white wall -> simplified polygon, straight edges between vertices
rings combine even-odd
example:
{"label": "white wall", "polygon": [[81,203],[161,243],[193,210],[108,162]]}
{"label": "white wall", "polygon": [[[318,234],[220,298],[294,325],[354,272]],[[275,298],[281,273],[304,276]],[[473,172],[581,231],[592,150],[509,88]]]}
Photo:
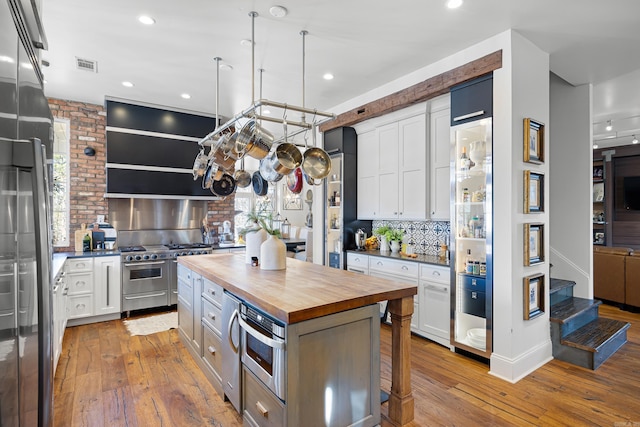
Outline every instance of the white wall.
{"label": "white wall", "polygon": [[593,298],[592,269],[592,161],[593,157],[592,142],[591,109],[592,89],[591,85],[573,86],[554,74],[550,76],[550,94],[551,140],[549,157],[550,161],[550,174],[553,178],[554,185],[550,189],[549,199],[553,208],[550,212],[550,261],[553,265],[551,272],[553,277],[576,281],[574,295],[585,298]]}
{"label": "white wall", "polygon": [[[477,59],[501,49],[503,53],[503,67],[494,72],[494,114],[493,118],[494,153],[494,224],[499,224],[494,231],[494,313],[493,354],[491,358],[491,373],[508,381],[516,381],[551,359],[551,349],[549,336],[548,303],[544,315],[530,321],[523,321],[523,296],[522,285],[524,276],[542,271],[548,284],[548,262],[536,267],[523,268],[522,228],[525,221],[523,210],[523,129],[523,118],[530,117],[547,124],[549,117],[549,56],[519,34],[509,30],[488,39],[471,47],[332,108],[332,112],[339,114],[380,98]],[[545,213],[537,215],[535,222],[548,222],[548,208]],[[543,165],[529,168],[547,174],[549,162]],[[547,178],[545,185],[547,195],[550,182]],[[544,252],[548,254],[548,238]],[[548,302],[548,286],[545,297]],[[544,231],[548,237],[549,227]]]}

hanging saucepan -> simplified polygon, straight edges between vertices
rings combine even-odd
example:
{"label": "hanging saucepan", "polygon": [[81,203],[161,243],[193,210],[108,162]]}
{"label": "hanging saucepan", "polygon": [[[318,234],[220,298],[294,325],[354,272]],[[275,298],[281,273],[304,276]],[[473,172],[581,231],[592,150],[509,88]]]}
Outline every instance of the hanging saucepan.
{"label": "hanging saucepan", "polygon": [[243,188],[247,187],[251,184],[252,180],[251,176],[244,168],[244,158],[242,158],[241,163],[240,169],[235,171],[234,178],[238,187]]}
{"label": "hanging saucepan", "polygon": [[211,147],[211,151],[209,153],[209,158],[216,162],[220,167],[226,171],[233,169],[235,165],[237,159],[235,156],[235,150],[224,151],[229,146],[228,142],[231,136],[232,135],[227,134],[223,134]]}
{"label": "hanging saucepan", "polygon": [[259,196],[263,196],[267,194],[268,190],[268,183],[261,175],[259,171],[255,171],[252,176],[252,183],[255,194]]}
{"label": "hanging saucepan", "polygon": [[220,180],[223,176],[224,173],[215,162],[211,161],[208,166],[205,174],[202,181],[202,189],[210,189],[215,181]]}
{"label": "hanging saucepan", "polygon": [[305,182],[307,182],[308,185],[312,186],[316,185],[320,185],[322,184],[322,180],[320,179],[315,179],[310,176],[303,170],[302,171],[302,175]]}
{"label": "hanging saucepan", "polygon": [[293,171],[287,175],[287,186],[290,191],[295,194],[299,194],[301,191],[303,186],[303,182],[302,171],[300,167],[298,167]]}
{"label": "hanging saucepan", "polygon": [[[324,150],[316,146],[316,132],[315,123],[313,123],[312,128],[313,147],[306,149],[303,157],[302,166],[303,171],[312,178],[319,180],[325,178],[329,175],[331,168],[331,158]],[[306,139],[305,141],[305,148],[306,146]]]}
{"label": "hanging saucepan", "polygon": [[273,167],[273,159],[271,159],[275,153],[265,158],[260,161],[259,171],[261,176],[268,182],[275,182],[280,181],[283,177],[283,175],[277,172]]}
{"label": "hanging saucepan", "polygon": [[231,195],[236,189],[236,182],[234,178],[228,173],[224,173],[220,179],[213,182],[210,189],[213,194],[220,197],[225,197]]}
{"label": "hanging saucepan", "polygon": [[201,148],[200,152],[199,152],[194,161],[193,170],[193,177],[194,181],[199,177],[201,177],[205,175],[206,170],[208,166],[208,158],[204,151],[204,148]]}
{"label": "hanging saucepan", "polygon": [[245,155],[245,154],[257,159],[260,160],[266,157],[270,150],[274,139],[273,135],[268,131],[256,123],[255,120],[251,119],[244,125],[238,133],[236,140],[235,151],[241,157]]}

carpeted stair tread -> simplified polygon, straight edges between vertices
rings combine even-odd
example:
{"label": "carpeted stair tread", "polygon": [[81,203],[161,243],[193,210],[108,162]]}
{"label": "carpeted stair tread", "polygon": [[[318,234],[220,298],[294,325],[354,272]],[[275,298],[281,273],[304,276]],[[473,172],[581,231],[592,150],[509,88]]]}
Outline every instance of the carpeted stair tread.
{"label": "carpeted stair tread", "polygon": [[573,297],[560,302],[551,306],[550,315],[550,321],[557,323],[566,323],[583,312],[601,304],[601,301],[582,298],[577,297]]}
{"label": "carpeted stair tread", "polygon": [[597,352],[609,341],[630,327],[629,323],[611,319],[599,317],[563,338],[561,344],[592,352]]}

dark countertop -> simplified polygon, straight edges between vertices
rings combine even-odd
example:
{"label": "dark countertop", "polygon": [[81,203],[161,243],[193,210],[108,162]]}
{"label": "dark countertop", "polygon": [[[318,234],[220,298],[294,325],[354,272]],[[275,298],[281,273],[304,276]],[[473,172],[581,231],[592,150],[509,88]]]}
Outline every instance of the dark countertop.
{"label": "dark countertop", "polygon": [[447,267],[451,266],[450,265],[449,260],[441,260],[438,256],[432,255],[428,255],[418,254],[416,258],[407,257],[398,253],[386,252],[381,252],[378,250],[368,250],[364,251],[352,250],[347,250],[347,252],[364,255],[389,258],[392,259],[396,259],[404,261],[410,261],[429,264]]}

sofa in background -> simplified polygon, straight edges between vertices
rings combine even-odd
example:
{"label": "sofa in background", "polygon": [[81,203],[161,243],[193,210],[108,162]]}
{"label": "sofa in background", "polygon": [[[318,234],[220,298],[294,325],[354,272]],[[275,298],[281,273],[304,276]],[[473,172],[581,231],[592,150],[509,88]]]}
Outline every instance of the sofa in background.
{"label": "sofa in background", "polygon": [[[626,297],[627,259],[632,256],[633,250],[629,248],[599,246],[593,245],[593,267],[594,297],[600,299],[621,304],[627,304]],[[634,268],[636,268],[640,271],[640,255],[635,257]],[[635,266],[635,262],[639,263],[637,267]]]}
{"label": "sofa in background", "polygon": [[626,257],[625,276],[625,305],[640,308],[640,252],[635,252]]}

